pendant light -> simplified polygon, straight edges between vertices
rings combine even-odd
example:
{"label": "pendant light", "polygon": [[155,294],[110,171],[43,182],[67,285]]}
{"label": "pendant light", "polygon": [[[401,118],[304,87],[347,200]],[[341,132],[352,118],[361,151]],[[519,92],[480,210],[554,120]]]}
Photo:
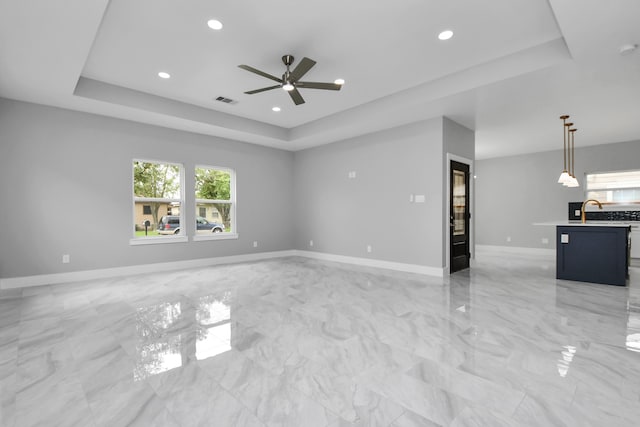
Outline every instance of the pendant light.
{"label": "pendant light", "polygon": [[563,170],[557,182],[563,185],[570,181],[570,177],[569,172],[567,165],[568,150],[567,143],[568,128],[566,122],[566,120],[571,116],[567,115],[563,115],[559,118],[563,120],[563,155],[564,159]]}
{"label": "pendant light", "polygon": [[575,175],[575,136],[576,128],[571,128],[574,124],[570,122],[568,124],[567,119],[571,116],[567,115],[563,115],[559,117],[563,122],[563,152],[564,164],[563,170],[557,182],[567,187],[578,187],[579,183]]}
{"label": "pendant light", "polygon": [[578,187],[579,183],[575,175],[575,143],[574,139],[577,128],[568,130],[570,138],[569,137],[570,143],[570,165],[571,163],[570,172],[570,181],[565,185],[568,187]]}
{"label": "pendant light", "polygon": [[571,174],[572,161],[571,152],[571,139],[570,130],[572,125],[573,127],[573,122],[564,123],[567,144],[566,152],[567,162],[567,174],[562,184],[563,186],[567,187],[571,184],[573,180]]}

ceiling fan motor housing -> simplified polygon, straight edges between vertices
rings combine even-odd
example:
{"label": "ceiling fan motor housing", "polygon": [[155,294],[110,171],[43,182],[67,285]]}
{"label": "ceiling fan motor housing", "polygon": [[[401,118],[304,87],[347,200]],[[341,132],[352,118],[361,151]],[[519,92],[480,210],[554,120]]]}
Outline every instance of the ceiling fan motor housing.
{"label": "ceiling fan motor housing", "polygon": [[290,67],[293,63],[295,58],[290,54],[282,56],[282,60],[286,67],[286,69],[281,79],[273,75],[247,65],[239,65],[239,67],[245,70],[277,82],[280,84],[245,92],[245,94],[254,94],[272,90],[277,88],[281,88],[288,92],[293,102],[297,105],[306,103],[297,88],[311,89],[330,90],[339,91],[341,88],[341,84],[333,83],[311,82],[299,80],[317,63],[305,56],[291,72]]}
{"label": "ceiling fan motor housing", "polygon": [[283,55],[282,58],[283,63],[288,67],[293,64],[294,58],[292,55]]}

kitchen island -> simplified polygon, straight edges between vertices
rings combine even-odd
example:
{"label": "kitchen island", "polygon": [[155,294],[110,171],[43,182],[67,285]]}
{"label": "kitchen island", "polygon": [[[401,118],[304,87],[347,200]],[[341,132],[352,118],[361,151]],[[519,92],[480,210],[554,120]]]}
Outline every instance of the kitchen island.
{"label": "kitchen island", "polygon": [[630,225],[621,223],[570,223],[556,224],[556,278],[561,279],[624,286],[628,277],[629,257],[629,241]]}

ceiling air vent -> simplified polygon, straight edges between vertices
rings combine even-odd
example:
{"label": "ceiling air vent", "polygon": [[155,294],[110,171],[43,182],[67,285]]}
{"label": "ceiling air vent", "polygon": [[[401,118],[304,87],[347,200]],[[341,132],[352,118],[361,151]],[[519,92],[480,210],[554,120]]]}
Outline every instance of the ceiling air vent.
{"label": "ceiling air vent", "polygon": [[216,102],[217,101],[229,104],[235,104],[238,102],[232,99],[221,96],[219,96],[216,98]]}

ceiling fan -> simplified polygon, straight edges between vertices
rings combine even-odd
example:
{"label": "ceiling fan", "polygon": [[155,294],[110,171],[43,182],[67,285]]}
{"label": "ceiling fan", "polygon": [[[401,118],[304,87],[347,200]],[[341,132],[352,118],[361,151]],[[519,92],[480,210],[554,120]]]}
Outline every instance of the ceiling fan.
{"label": "ceiling fan", "polygon": [[306,57],[302,59],[292,72],[290,68],[294,61],[293,55],[283,55],[282,60],[286,67],[286,70],[281,79],[272,75],[247,65],[239,65],[238,67],[251,72],[275,81],[280,84],[249,91],[243,93],[248,94],[254,94],[278,88],[281,88],[288,92],[295,105],[306,103],[298,90],[299,88],[310,89],[335,90],[340,90],[343,85],[335,83],[305,82],[299,80],[317,63]]}

